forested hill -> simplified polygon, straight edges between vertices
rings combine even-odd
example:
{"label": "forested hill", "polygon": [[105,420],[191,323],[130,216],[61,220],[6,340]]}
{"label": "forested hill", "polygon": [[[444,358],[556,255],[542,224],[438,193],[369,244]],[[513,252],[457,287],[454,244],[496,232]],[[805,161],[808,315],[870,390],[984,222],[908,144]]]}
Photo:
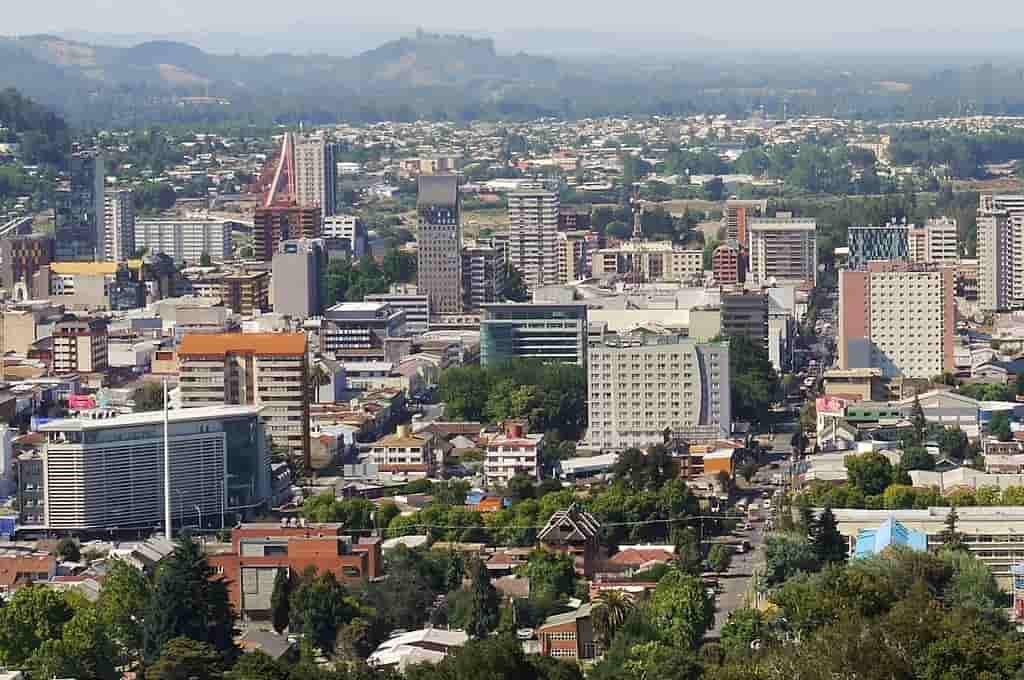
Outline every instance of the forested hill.
{"label": "forested hill", "polygon": [[[492,40],[418,32],[349,58],[320,54],[219,55],[180,42],[154,41],[127,48],[96,45],[43,35],[0,39],[0,88],[13,87],[68,117],[75,125],[139,127],[150,123],[203,123],[227,121],[332,123],[341,120],[361,122],[426,118],[462,121],[481,119],[573,118],[625,114],[679,114],[713,112],[744,116],[757,109],[770,116],[805,113],[876,119],[900,119],[976,113],[1024,114],[1024,79],[1017,66],[900,58],[867,60],[853,56],[811,60],[780,54],[742,54],[720,50],[701,55],[640,59],[625,55],[569,60],[500,52]],[[679,35],[680,45],[702,50],[692,36]]]}
{"label": "forested hill", "polygon": [[61,163],[68,146],[70,137],[69,129],[64,119],[52,111],[25,97],[15,89],[10,88],[0,92],[0,142],[21,144],[23,158],[29,163],[48,163],[56,165]]}

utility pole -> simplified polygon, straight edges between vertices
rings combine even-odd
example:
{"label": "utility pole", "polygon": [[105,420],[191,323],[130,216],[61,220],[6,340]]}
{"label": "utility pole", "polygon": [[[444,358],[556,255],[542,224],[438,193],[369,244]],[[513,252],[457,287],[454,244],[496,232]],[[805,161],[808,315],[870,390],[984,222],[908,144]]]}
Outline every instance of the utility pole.
{"label": "utility pole", "polygon": [[165,530],[165,537],[168,541],[172,541],[172,521],[170,479],[169,415],[168,384],[166,379],[163,380],[163,401],[164,419],[163,423],[164,445],[164,492]]}

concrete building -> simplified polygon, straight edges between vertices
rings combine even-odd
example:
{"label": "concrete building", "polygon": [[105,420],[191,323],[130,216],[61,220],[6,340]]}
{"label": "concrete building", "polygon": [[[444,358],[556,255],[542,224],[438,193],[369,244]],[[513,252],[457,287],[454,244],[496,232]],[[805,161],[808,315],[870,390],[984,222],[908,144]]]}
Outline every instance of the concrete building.
{"label": "concrete building", "polygon": [[528,304],[505,303],[484,306],[480,327],[480,342],[481,364],[485,366],[516,358],[530,358],[550,362],[571,363],[582,366],[586,365],[588,327],[587,322],[587,306],[580,304]]}
{"label": "concrete building", "polygon": [[[163,412],[109,415],[52,421],[39,427],[47,439],[43,455],[45,495],[45,524],[49,529],[68,531],[112,529],[127,530],[149,530],[164,524]],[[223,526],[221,516],[265,502],[270,496],[270,455],[259,420],[259,408],[219,405],[207,408],[173,410],[169,412],[172,520],[176,526]]]}
{"label": "concrete building", "polygon": [[980,308],[985,311],[1024,309],[1024,196],[982,194],[980,198],[977,221],[978,301]]}
{"label": "concrete building", "polygon": [[749,268],[751,280],[758,284],[765,284],[773,280],[779,282],[804,282],[816,285],[817,263],[816,220],[781,215],[773,219],[759,218],[751,221],[748,226],[749,236]]}
{"label": "concrete building", "polygon": [[594,277],[617,275],[625,275],[638,282],[651,282],[672,281],[689,282],[703,279],[703,251],[683,248],[675,245],[669,241],[654,242],[650,241],[631,240],[613,248],[600,249],[594,255],[592,261],[592,272]]}
{"label": "concrete building", "polygon": [[544,437],[543,433],[531,434],[526,432],[523,424],[519,422],[510,422],[505,425],[504,432],[488,441],[486,445],[484,464],[484,477],[487,488],[504,488],[514,476],[520,475],[535,481],[541,481],[541,459],[540,452]]}
{"label": "concrete building", "polygon": [[89,151],[72,153],[68,160],[68,179],[58,184],[55,200],[55,260],[60,261],[94,261],[98,256],[97,250],[104,213],[104,197],[105,165],[102,155]]}
{"label": "concrete building", "polygon": [[[399,292],[393,285],[393,291],[388,293],[372,294],[364,296],[364,301],[368,303],[379,303],[386,304],[395,312],[405,312],[405,333],[409,335],[418,335],[427,331],[429,327],[429,303],[427,295],[420,295],[414,292],[408,293]],[[402,334],[396,331],[397,336]]]}
{"label": "concrete building", "polygon": [[502,251],[492,247],[478,246],[469,246],[462,249],[462,277],[463,309],[468,312],[479,310],[483,305],[500,301],[505,282],[505,264]]}
{"label": "concrete building", "polygon": [[745,248],[749,240],[748,225],[752,219],[763,217],[767,214],[767,199],[751,200],[729,199],[726,203],[723,218],[727,240],[732,241]]}
{"label": "concrete building", "polygon": [[273,308],[275,312],[297,319],[302,319],[319,315],[323,309],[320,297],[320,279],[326,258],[321,240],[296,239],[282,242],[272,261]]}
{"label": "concrete building", "polygon": [[16,354],[27,356],[33,344],[43,338],[53,336],[53,327],[64,318],[64,310],[62,306],[52,304],[47,300],[19,302],[2,312],[2,318],[0,347],[4,353],[12,352]]}
{"label": "concrete building", "polygon": [[136,252],[135,239],[135,218],[134,195],[132,189],[107,189],[104,194],[104,208],[102,225],[98,247],[98,259],[105,261],[123,261],[133,258]]}
{"label": "concrete building", "polygon": [[360,260],[366,253],[366,228],[358,217],[351,215],[332,215],[324,219],[322,234],[323,238],[341,242],[343,248],[347,243],[347,249],[353,259]]}
{"label": "concrete building", "polygon": [[461,314],[463,304],[462,285],[462,256],[461,213],[457,175],[420,175],[418,182],[417,212],[418,216],[418,261],[417,278],[420,294],[428,296],[431,314]]}
{"label": "concrete building", "polygon": [[384,302],[343,302],[326,309],[320,332],[320,350],[325,354],[340,361],[367,361],[387,358],[389,341],[407,338],[405,312]]}
{"label": "concrete building", "polygon": [[569,284],[588,277],[591,271],[592,256],[597,244],[596,235],[589,231],[574,230],[576,231],[562,231],[558,232],[559,256],[559,278],[561,283]]}
{"label": "concrete building", "polygon": [[928,378],[954,370],[953,340],[955,324],[954,269],[922,265],[891,264],[874,262],[863,272],[842,271],[839,278],[840,298],[839,302],[838,347],[840,369],[880,368],[884,377]]}
{"label": "concrete building", "polygon": [[510,224],[507,256],[508,262],[520,272],[529,291],[539,287],[559,284],[560,259],[558,244],[559,194],[539,184],[530,188],[524,186],[521,190],[510,193],[507,198]]}
{"label": "concrete building", "polygon": [[721,328],[722,334],[728,337],[744,337],[757,344],[767,346],[769,326],[769,296],[762,293],[752,293],[744,293],[724,294],[721,298]]}
{"label": "concrete building", "polygon": [[77,372],[84,373],[104,373],[108,368],[108,344],[107,321],[103,319],[79,319],[69,316],[53,326],[53,371],[58,374]]}
{"label": "concrete building", "polygon": [[23,236],[13,235],[0,239],[0,286],[12,294],[16,299],[15,284],[21,283],[25,284],[23,289],[27,294],[31,287],[33,277],[40,267],[50,264],[53,260],[54,250],[54,237],[43,233]]}
{"label": "concrete building", "polygon": [[395,433],[385,436],[374,442],[370,448],[370,462],[376,466],[379,472],[415,477],[434,477],[444,461],[444,446],[437,436],[429,432],[412,433],[409,425],[399,425]]}
{"label": "concrete building", "polygon": [[847,261],[847,268],[855,270],[864,270],[870,261],[907,261],[909,256],[909,238],[910,228],[904,223],[892,222],[882,226],[851,226],[848,230],[848,245],[849,255]]}
{"label": "concrete building", "polygon": [[922,227],[912,227],[909,231],[909,247],[908,254],[910,261],[919,263],[938,264],[955,267],[960,261],[958,225],[956,221],[945,217],[929,219]]}
{"label": "concrete building", "polygon": [[322,220],[334,214],[336,207],[336,187],[337,183],[336,146],[322,138],[311,137],[297,140],[294,147],[295,191],[295,199],[299,206],[319,208]]}
{"label": "concrete building", "polygon": [[184,261],[195,266],[201,262],[204,254],[209,256],[212,261],[221,262],[233,258],[233,249],[230,223],[226,221],[202,218],[136,220],[134,232],[134,243],[136,248],[144,248],[150,253],[164,253],[177,262]]}
{"label": "concrete building", "polygon": [[263,406],[261,416],[266,424],[267,434],[275,444],[302,458],[308,468],[310,459],[309,408],[310,398],[306,335],[301,333],[235,334],[190,334],[183,338],[178,350],[180,369],[180,386],[182,405],[188,408],[226,404]]}
{"label": "concrete building", "polygon": [[282,242],[299,238],[314,239],[321,237],[321,207],[289,206],[258,207],[254,213],[253,242],[253,259],[269,263]]}
{"label": "concrete building", "polygon": [[339,583],[355,585],[380,578],[384,572],[380,539],[372,537],[357,538],[346,535],[342,524],[316,524],[293,520],[276,523],[245,523],[232,529],[231,550],[225,553],[215,553],[209,557],[210,565],[223,575],[228,587],[229,602],[244,621],[266,621],[272,617],[272,600],[275,580],[280,570],[285,570],[296,579],[311,567],[319,574],[331,573]]}
{"label": "concrete building", "polygon": [[741,248],[737,245],[726,243],[716,247],[712,255],[712,270],[716,284],[722,286],[733,286],[745,280],[745,267]]}
{"label": "concrete building", "polygon": [[219,281],[219,293],[223,304],[233,312],[246,317],[256,316],[270,310],[270,291],[271,277],[268,271],[238,271],[222,276]]}
{"label": "concrete building", "polygon": [[729,352],[728,343],[699,343],[681,336],[636,333],[631,335],[608,336],[589,347],[588,367],[589,426],[585,441],[590,448],[618,451],[633,447],[642,448],[663,442],[666,428],[680,438],[714,439],[731,435]]}

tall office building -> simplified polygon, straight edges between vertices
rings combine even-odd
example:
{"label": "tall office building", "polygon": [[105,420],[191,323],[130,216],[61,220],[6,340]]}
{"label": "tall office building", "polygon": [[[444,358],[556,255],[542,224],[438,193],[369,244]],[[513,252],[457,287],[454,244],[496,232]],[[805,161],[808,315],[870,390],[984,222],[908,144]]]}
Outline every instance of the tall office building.
{"label": "tall office building", "polygon": [[90,319],[86,318],[80,319],[69,316],[54,325],[52,333],[53,351],[53,372],[59,375],[71,373],[105,373],[108,368],[108,339],[107,320],[98,318]]}
{"label": "tall office building", "polygon": [[108,189],[104,195],[104,205],[103,222],[98,249],[99,259],[106,261],[124,261],[133,257],[136,251],[135,240],[135,212],[133,191],[129,189]]}
{"label": "tall office building", "polygon": [[76,152],[68,158],[68,180],[57,188],[55,200],[55,260],[60,261],[95,261],[99,256],[98,248],[104,213],[104,194],[105,166],[103,157],[95,152]]}
{"label": "tall office building", "polygon": [[273,307],[275,312],[297,319],[305,319],[322,313],[322,302],[320,298],[320,277],[326,258],[321,240],[297,239],[281,242],[278,252],[274,254],[272,262]]}
{"label": "tall office building", "polygon": [[269,263],[282,242],[299,238],[312,239],[321,237],[322,221],[319,208],[289,205],[258,208],[254,214],[253,243],[253,258]]}
{"label": "tall office building", "polygon": [[723,218],[727,241],[734,241],[745,248],[748,242],[748,225],[750,220],[766,216],[767,210],[767,200],[751,200],[727,199]]}
{"label": "tall office building", "polygon": [[538,184],[535,188],[524,189],[509,194],[507,198],[510,224],[507,257],[507,261],[519,271],[528,289],[532,291],[539,287],[560,284],[560,251],[558,244],[559,194]]}
{"label": "tall office building", "polygon": [[991,195],[985,194],[980,197],[977,221],[978,301],[981,309],[988,311],[1020,309],[1024,308],[1024,195]]}
{"label": "tall office building", "polygon": [[569,363],[586,366],[586,358],[588,329],[586,304],[528,304],[505,303],[484,306],[480,329],[480,344],[481,364],[485,366],[516,358],[537,359],[546,362]]}
{"label": "tall office building", "polygon": [[498,302],[501,296],[505,280],[505,266],[501,251],[491,247],[477,246],[467,246],[462,250],[462,288],[464,297],[463,306],[466,311],[476,311],[484,305]]}
{"label": "tall office building", "polygon": [[[46,440],[43,457],[44,525],[51,530],[150,530],[165,523],[163,412],[56,420],[39,427]],[[270,454],[259,419],[260,408],[219,405],[207,408],[171,410],[168,415],[169,424],[171,517],[173,525],[222,527],[224,514],[243,512],[267,501],[271,495]]]}
{"label": "tall office building", "polygon": [[816,221],[812,219],[798,218],[780,214],[775,218],[758,218],[748,223],[749,239],[749,270],[752,281],[758,284],[767,284],[771,279],[780,282],[804,282],[816,285],[817,263]]}
{"label": "tall office building", "polygon": [[337,146],[321,138],[313,137],[298,140],[294,147],[294,158],[296,201],[300,207],[315,207],[320,209],[321,220],[335,214],[337,176],[335,152]]}
{"label": "tall office building", "polygon": [[608,335],[588,347],[589,426],[586,438],[588,446],[599,449],[620,450],[632,447],[644,447],[662,443],[666,428],[680,438],[717,439],[731,434],[731,403],[728,342],[702,343],[676,335],[653,335],[643,332],[634,334]]}
{"label": "tall office building", "polygon": [[188,334],[184,336],[178,350],[182,405],[187,408],[223,405],[262,405],[261,416],[272,441],[303,461],[308,469],[311,462],[309,419],[309,374],[307,358],[307,339],[304,333],[262,333],[252,334],[231,333],[227,334]]}
{"label": "tall office building", "polygon": [[911,262],[938,264],[954,266],[960,262],[958,225],[956,221],[947,217],[928,219],[923,226],[909,228],[909,258]]}
{"label": "tall office building", "polygon": [[869,264],[866,271],[841,271],[839,280],[840,294],[838,342],[839,369],[880,368],[885,377],[929,378],[954,370],[953,339],[955,322],[954,269],[925,265],[875,262]]}
{"label": "tall office building", "polygon": [[136,220],[134,228],[134,243],[136,248],[144,248],[150,253],[164,253],[177,262],[184,261],[191,265],[199,264],[204,254],[208,256],[216,263],[233,258],[233,251],[230,222],[200,218],[174,218],[176,219]]}
{"label": "tall office building", "polygon": [[758,345],[767,347],[769,324],[769,296],[760,292],[724,294],[721,298],[721,332],[728,337],[743,337]]}
{"label": "tall office building", "polygon": [[419,293],[428,296],[431,314],[459,314],[462,310],[462,269],[461,216],[458,177],[454,175],[421,175],[418,180],[418,199],[417,203],[418,219],[418,262],[417,277]]}
{"label": "tall office building", "polygon": [[909,237],[910,229],[907,225],[893,222],[882,226],[851,226],[848,230],[848,245],[849,255],[847,259],[848,269],[863,270],[870,261],[907,261],[909,254]]}

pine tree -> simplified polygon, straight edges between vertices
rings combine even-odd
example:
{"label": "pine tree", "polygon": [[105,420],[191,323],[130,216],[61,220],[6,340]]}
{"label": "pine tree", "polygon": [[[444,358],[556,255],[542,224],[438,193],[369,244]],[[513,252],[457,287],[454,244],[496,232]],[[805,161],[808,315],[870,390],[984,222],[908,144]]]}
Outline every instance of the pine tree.
{"label": "pine tree", "polygon": [[925,441],[927,429],[927,422],[918,396],[916,393],[914,400],[911,413],[911,419],[914,435],[914,444],[918,445],[922,445]]}
{"label": "pine tree", "polygon": [[943,549],[952,550],[967,550],[963,536],[957,529],[958,516],[955,507],[951,507],[945,521],[945,526],[939,536]]}
{"label": "pine tree", "polygon": [[472,602],[467,631],[472,639],[483,640],[496,627],[499,619],[499,600],[497,592],[492,583],[485,564],[481,559],[475,558],[471,563],[469,568],[471,583]]}
{"label": "pine tree", "polygon": [[290,570],[286,567],[278,570],[276,575],[271,599],[272,615],[272,624],[275,631],[280,634],[287,630],[290,619],[290,600],[292,589],[292,581]]}
{"label": "pine tree", "polygon": [[812,545],[819,561],[823,564],[845,562],[847,558],[848,548],[847,540],[839,533],[837,521],[830,507],[826,506],[815,524],[811,538]]}
{"label": "pine tree", "polygon": [[810,505],[804,496],[800,496],[798,503],[799,527],[802,532],[809,537],[813,536],[816,532],[818,524],[817,520]]}

